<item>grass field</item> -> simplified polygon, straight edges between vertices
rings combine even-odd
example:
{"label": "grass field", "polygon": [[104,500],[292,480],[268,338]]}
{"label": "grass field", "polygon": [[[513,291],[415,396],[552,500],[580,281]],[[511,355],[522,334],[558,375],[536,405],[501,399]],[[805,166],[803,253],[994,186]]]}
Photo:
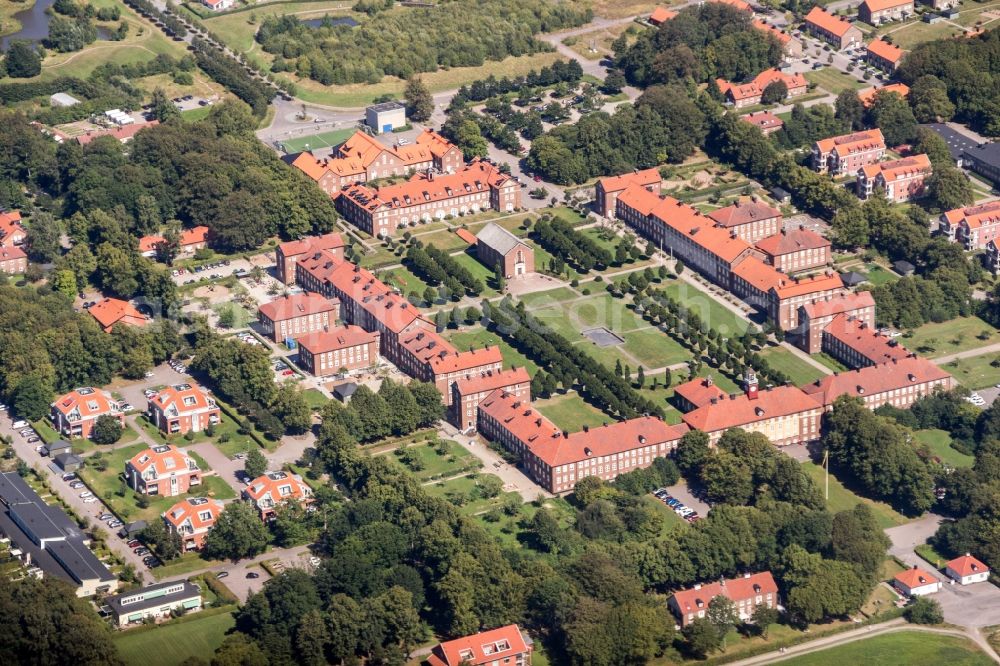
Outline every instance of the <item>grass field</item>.
{"label": "grass field", "polygon": [[152,629],[140,629],[119,633],[113,639],[125,663],[130,665],[141,664],[145,666],[174,666],[192,658],[206,659],[222,644],[226,634],[236,623],[231,611],[210,615],[203,612],[184,617],[180,622],[175,621]]}
{"label": "grass field", "polygon": [[913,548],[917,555],[924,559],[935,569],[941,569],[951,559],[935,550],[930,544],[924,543]]}
{"label": "grass field", "polygon": [[430,285],[419,277],[405,266],[400,266],[389,270],[379,271],[379,276],[381,280],[400,289],[404,295],[408,295],[413,290],[422,297],[424,290]]}
{"label": "grass field", "polygon": [[356,130],[352,128],[341,129],[329,131],[287,140],[282,143],[283,150],[287,153],[296,153],[305,150],[313,150],[336,146],[347,140]]}
{"label": "grass field", "polygon": [[466,515],[474,515],[500,506],[508,493],[501,492],[496,498],[483,498],[479,491],[477,477],[483,475],[471,475],[435,483],[425,486],[425,488],[430,495],[445,498],[460,508],[461,512]]}
{"label": "grass field", "polygon": [[905,50],[911,49],[918,45],[928,41],[944,39],[964,32],[948,22],[943,21],[935,24],[928,24],[917,21],[893,32],[892,36],[894,44]]}
{"label": "grass field", "polygon": [[620,335],[646,326],[642,319],[626,306],[625,302],[606,293],[588,297],[570,302],[532,310],[532,314],[541,322],[562,335],[572,342],[581,338],[582,331],[597,327],[604,327]]}
{"label": "grass field", "polygon": [[748,327],[747,321],[699,289],[679,280],[668,283],[664,289],[667,294],[695,313],[711,328],[715,329],[724,336],[741,335]]}
{"label": "grass field", "polygon": [[994,354],[985,354],[985,355],[962,359],[946,363],[942,367],[953,375],[960,384],[973,390],[987,388],[1000,382],[1000,368],[991,366],[991,363],[999,357]]}
{"label": "grass field", "polygon": [[475,327],[474,329],[463,331],[454,331],[446,332],[445,335],[456,348],[464,350],[473,347],[479,348],[484,346],[493,345],[500,346],[504,361],[504,368],[508,369],[512,367],[525,367],[532,376],[537,372],[538,368],[536,364],[521,353],[517,351],[498,335],[481,327]]}
{"label": "grass field", "polygon": [[[889,505],[858,496],[847,488],[831,473],[829,477],[829,498],[827,502],[827,508],[834,513],[845,510],[850,510],[859,503],[868,504],[881,528],[895,527],[906,523],[909,519],[892,509]],[[814,481],[823,493],[825,488],[825,473],[823,467],[811,462],[803,462],[803,468]]]}
{"label": "grass field", "polygon": [[971,467],[975,461],[973,456],[966,455],[951,447],[951,435],[944,430],[934,429],[914,431],[914,438],[920,444],[926,445],[934,456],[938,457],[943,462],[953,467]]}
{"label": "grass field", "polygon": [[937,666],[941,664],[952,666],[976,666],[994,663],[967,639],[951,636],[913,631],[902,631],[857,641],[784,661],[788,666],[838,666],[845,663],[874,664],[881,666]]}
{"label": "grass field", "polygon": [[900,278],[895,273],[883,267],[876,264],[869,264],[864,269],[858,272],[864,273],[872,286],[879,286],[888,283],[897,281]]}
{"label": "grass field", "polygon": [[788,349],[779,346],[765,349],[761,353],[773,369],[783,372],[795,385],[800,386],[813,382],[825,375],[822,371],[801,359]]}
{"label": "grass field", "polygon": [[610,417],[588,404],[576,392],[569,392],[561,395],[554,395],[550,398],[543,400],[536,398],[533,406],[562,430],[570,432],[576,432],[582,430],[584,426],[597,427],[610,421]]}
{"label": "grass field", "polygon": [[[468,471],[472,468],[478,469],[482,466],[481,462],[473,455],[456,442],[445,439],[444,444],[446,450],[443,454],[437,451],[441,443],[436,442],[413,444],[406,446],[405,450],[413,457],[416,462],[417,469],[403,463],[417,478],[423,481],[435,478],[444,478]],[[396,458],[394,453],[389,455]]]}
{"label": "grass field", "polygon": [[818,86],[834,94],[838,94],[844,90],[852,89],[857,90],[866,86],[852,77],[832,67],[825,67],[825,68],[806,72],[804,76],[810,83],[814,83]]}
{"label": "grass field", "polygon": [[927,323],[913,331],[912,335],[906,334],[900,341],[908,348],[921,354],[934,358],[977,348],[1000,341],[997,329],[979,317],[978,316],[960,317],[941,323]]}
{"label": "grass field", "polygon": [[[333,16],[350,15],[360,23],[364,20],[364,14],[350,12],[351,3],[338,0],[330,0],[325,2],[297,2],[265,4],[255,6],[253,12],[242,12],[213,17],[203,21],[207,28],[214,33],[234,50],[242,52],[254,52],[260,49],[253,39],[263,17],[296,14],[304,19],[309,18],[321,18],[326,14]],[[256,14],[257,18],[256,23],[251,23],[251,13]]]}
{"label": "grass field", "polygon": [[623,349],[642,362],[644,369],[660,368],[685,362],[692,358],[692,353],[671,337],[656,328],[649,328],[629,332],[624,335],[626,342]]}
{"label": "grass field", "polygon": [[835,372],[842,372],[847,371],[850,369],[839,361],[831,356],[823,352],[824,353],[812,354],[812,358],[825,366]]}

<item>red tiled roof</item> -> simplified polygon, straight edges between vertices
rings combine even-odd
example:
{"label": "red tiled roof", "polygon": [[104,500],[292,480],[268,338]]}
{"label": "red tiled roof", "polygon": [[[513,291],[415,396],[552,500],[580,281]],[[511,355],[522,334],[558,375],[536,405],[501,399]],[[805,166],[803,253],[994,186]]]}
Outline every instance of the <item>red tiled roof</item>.
{"label": "red tiled roof", "polygon": [[441,356],[451,356],[458,353],[450,343],[434,330],[415,329],[401,335],[399,339],[399,346],[422,363],[430,364],[432,360]]}
{"label": "red tiled roof", "polygon": [[846,293],[840,295],[806,304],[802,306],[807,316],[811,319],[848,312],[875,306],[874,299],[869,291]]}
{"label": "red tiled roof", "polygon": [[937,582],[940,582],[938,578],[932,574],[917,567],[913,567],[896,575],[895,580],[900,582],[909,589],[912,589]]}
{"label": "red tiled roof", "polygon": [[802,390],[813,396],[824,405],[830,405],[841,395],[863,398],[872,395],[876,395],[915,384],[919,384],[952,379],[951,375],[927,359],[914,355],[909,357],[859,369],[827,376],[812,384],[804,386]]}
{"label": "red tiled roof", "polygon": [[782,217],[781,211],[769,205],[765,201],[752,200],[738,201],[732,205],[709,212],[707,216],[713,220],[719,225],[728,229],[766,219]]}
{"label": "red tiled roof", "polygon": [[149,127],[160,124],[158,120],[153,120],[146,123],[128,125],[113,129],[91,131],[75,137],[78,143],[85,145],[102,136],[112,136],[121,142],[127,141],[140,131]]}
{"label": "red tiled roof", "polygon": [[527,652],[529,649],[517,625],[513,624],[442,643],[435,647],[431,657],[437,659],[445,666],[458,666],[462,664],[477,666],[499,662],[515,655]]}
{"label": "red tiled roof", "polygon": [[[214,525],[223,509],[223,505],[218,501],[207,498],[189,498],[176,503],[163,514],[164,519],[178,529],[188,521],[195,532],[206,530]],[[211,516],[207,519],[203,519],[201,514],[208,511]]]}
{"label": "red tiled roof", "polygon": [[649,22],[655,25],[658,25],[667,21],[677,16],[677,12],[672,11],[662,7],[656,7],[649,17]]}
{"label": "red tiled roof", "polygon": [[741,279],[762,293],[767,293],[772,288],[778,285],[785,276],[770,265],[755,256],[751,256],[742,261],[733,268],[732,274]]}
{"label": "red tiled roof", "polygon": [[139,252],[143,253],[155,251],[158,245],[165,242],[165,237],[158,235],[148,235],[140,238],[138,242]]}
{"label": "red tiled roof", "polygon": [[443,156],[449,151],[455,148],[455,145],[451,143],[441,135],[428,127],[421,134],[417,136],[415,141],[417,145],[425,147],[434,155],[439,158]]}
{"label": "red tiled roof", "polygon": [[784,45],[788,44],[792,39],[791,35],[772,25],[767,23],[760,19],[754,19],[751,24],[756,28],[774,37],[780,43]]}
{"label": "red tiled roof", "polygon": [[328,282],[390,330],[398,334],[407,328],[416,320],[421,318],[420,312],[402,297],[395,293],[369,271],[350,262],[338,262],[325,253],[321,252],[315,256],[301,262],[305,270]]}
{"label": "red tiled roof", "polygon": [[673,598],[681,614],[685,615],[705,610],[714,597],[721,595],[735,602],[748,599],[752,600],[760,595],[777,594],[777,586],[770,571],[766,571],[737,578],[729,579],[700,586],[700,588],[683,590],[674,593]]}
{"label": "red tiled roof", "polygon": [[80,387],[58,398],[52,405],[58,411],[65,416],[74,411],[78,411],[82,420],[93,418],[106,414],[117,413],[117,409],[109,394],[102,390],[91,387]]}
{"label": "red tiled roof", "polygon": [[142,473],[151,467],[155,469],[157,476],[165,475],[177,471],[187,471],[197,469],[197,465],[191,457],[185,452],[173,444],[144,449],[131,458],[129,462],[132,467]]}
{"label": "red tiled roof", "polygon": [[498,389],[479,404],[479,408],[499,422],[530,449],[532,453],[548,465],[554,467],[573,463],[595,456],[605,456],[631,450],[642,446],[677,440],[689,429],[684,425],[668,425],[657,417],[640,417],[569,434],[565,434],[543,415],[522,399]]}
{"label": "red tiled roof", "polygon": [[643,188],[654,185],[658,185],[662,182],[662,178],[657,168],[651,168],[643,170],[638,170],[620,175],[602,178],[599,182],[602,188],[606,192],[620,192],[632,185],[637,185]]}
{"label": "red tiled roof", "polygon": [[830,274],[819,274],[804,278],[796,279],[782,279],[774,289],[780,299],[789,298],[843,288],[843,282],[840,274],[831,272]]}
{"label": "red tiled roof", "polygon": [[679,385],[675,389],[675,395],[689,402],[698,408],[711,404],[713,399],[720,400],[725,399],[729,396],[714,383],[710,377],[704,378],[699,377]]}
{"label": "red tiled roof", "polygon": [[327,331],[318,331],[307,334],[296,339],[298,345],[313,354],[320,354],[348,347],[366,344],[376,341],[380,337],[378,332],[368,332],[359,326],[351,325],[346,325],[333,328]]}
{"label": "red tiled roof", "polygon": [[795,386],[779,386],[769,389],[763,389],[758,392],[756,399],[752,399],[745,394],[736,395],[714,405],[710,404],[682,415],[684,422],[693,429],[698,429],[708,433],[727,430],[731,428],[742,427],[764,420],[798,414],[819,408],[817,401]]}
{"label": "red tiled roof", "polygon": [[810,249],[818,249],[831,246],[831,242],[822,236],[808,229],[800,228],[789,230],[783,230],[777,234],[764,238],[756,243],[756,247],[769,255],[773,257]]}
{"label": "red tiled roof", "polygon": [[163,412],[172,407],[176,409],[178,414],[196,411],[216,406],[214,399],[210,398],[208,392],[195,383],[170,386],[162,390],[149,401]]}
{"label": "red tiled roof", "polygon": [[950,561],[945,566],[950,569],[960,576],[963,577],[990,571],[989,567],[980,560],[967,553],[966,554]]}
{"label": "red tiled roof", "polygon": [[197,226],[192,228],[183,230],[180,235],[179,243],[182,248],[194,244],[206,243],[208,239],[210,230],[208,226]]}
{"label": "red tiled roof", "polygon": [[[244,490],[247,496],[256,501],[260,500],[268,494],[273,501],[277,502],[288,499],[302,499],[311,495],[311,489],[306,485],[299,476],[282,471],[265,473],[253,480]],[[280,491],[281,486],[290,486],[290,493],[283,495]]]}
{"label": "red tiled roof", "polygon": [[849,134],[832,137],[816,141],[816,148],[822,153],[834,152],[839,156],[845,156],[852,153],[861,152],[885,148],[885,140],[879,128],[861,131]]}
{"label": "red tiled roof", "polygon": [[0,261],[16,260],[26,258],[26,254],[19,246],[6,247],[0,246]]}
{"label": "red tiled roof", "polygon": [[7,241],[8,237],[19,236],[23,238],[27,233],[21,222],[21,215],[19,211],[11,211],[9,212],[0,212],[0,245],[7,246],[13,243]]}
{"label": "red tiled roof", "polygon": [[883,363],[894,359],[900,360],[905,358],[911,354],[907,349],[897,343],[892,339],[882,335],[863,322],[844,313],[837,316],[824,328],[824,334],[828,334],[876,364]]}
{"label": "red tiled roof", "polygon": [[733,7],[740,10],[751,12],[753,11],[751,5],[743,0],[710,0],[711,2],[715,2],[721,4],[725,4]]}
{"label": "red tiled roof", "polygon": [[865,107],[870,107],[873,102],[876,95],[879,91],[894,92],[905,98],[909,93],[909,88],[906,84],[900,83],[895,83],[880,87],[875,87],[863,90],[858,93],[859,98]]}
{"label": "red tiled roof", "polygon": [[747,242],[723,229],[716,226],[712,219],[703,215],[695,209],[670,197],[664,197],[650,214],[693,242],[730,264],[751,247]]}
{"label": "red tiled roof", "polygon": [[[900,48],[881,39],[875,39],[866,46],[868,52],[885,60],[894,64],[898,63],[905,53]],[[905,0],[909,2],[912,0]]]}
{"label": "red tiled roof", "polygon": [[346,246],[340,234],[331,232],[320,236],[311,236],[296,240],[284,242],[279,245],[282,255],[286,257],[294,256],[326,250],[336,249]]}
{"label": "red tiled roof", "polygon": [[943,216],[950,225],[954,226],[964,221],[970,229],[980,227],[984,224],[989,225],[997,224],[1000,220],[1000,200],[975,206],[950,210],[945,212]]}
{"label": "red tiled roof", "polygon": [[339,302],[335,299],[327,299],[317,293],[305,292],[280,297],[259,307],[259,312],[272,321],[281,321],[298,317],[329,312],[336,312]]}
{"label": "red tiled roof", "polygon": [[867,8],[872,13],[892,8],[913,4],[913,0],[865,0],[861,4]]}
{"label": "red tiled roof", "polygon": [[468,230],[463,228],[460,228],[454,232],[458,237],[470,245],[476,245],[478,241],[477,237],[473,233]]}
{"label": "red tiled roof", "polygon": [[618,201],[637,211],[641,215],[645,216],[649,215],[651,211],[661,203],[661,198],[655,193],[651,192],[640,186],[636,185],[631,185],[624,190],[618,197]]}
{"label": "red tiled roof", "polygon": [[861,168],[866,178],[871,179],[881,174],[885,181],[893,181],[911,177],[915,175],[930,173],[932,167],[929,158],[926,154],[919,154],[903,158],[867,165]]}
{"label": "red tiled roof", "polygon": [[783,127],[784,123],[778,116],[769,111],[760,111],[740,116],[741,120],[756,126],[762,130],[764,130]]}
{"label": "red tiled roof", "polygon": [[485,372],[473,375],[467,375],[454,383],[459,394],[466,395],[501,389],[518,384],[530,382],[530,376],[525,368],[521,367],[506,370]]}
{"label": "red tiled roof", "polygon": [[502,353],[498,345],[460,352],[444,356],[438,355],[429,362],[434,375],[448,374],[454,372],[469,371],[489,364],[502,364],[503,360]]}
{"label": "red tiled roof", "polygon": [[841,37],[852,27],[851,23],[840,17],[835,16],[826,12],[820,6],[816,6],[805,16],[805,22],[810,23],[836,36]]}
{"label": "red tiled roof", "polygon": [[137,326],[144,326],[150,322],[129,302],[113,298],[105,298],[89,308],[88,311],[107,333],[115,324],[120,323]]}

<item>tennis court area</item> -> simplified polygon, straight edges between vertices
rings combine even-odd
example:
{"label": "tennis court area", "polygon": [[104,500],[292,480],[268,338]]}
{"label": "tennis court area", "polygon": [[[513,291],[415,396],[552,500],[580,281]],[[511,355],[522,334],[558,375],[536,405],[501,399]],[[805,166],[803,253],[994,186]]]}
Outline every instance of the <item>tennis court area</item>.
{"label": "tennis court area", "polygon": [[344,142],[348,138],[355,133],[356,128],[345,128],[343,129],[333,130],[316,134],[292,138],[280,142],[285,153],[296,153],[305,150],[314,150],[332,147]]}

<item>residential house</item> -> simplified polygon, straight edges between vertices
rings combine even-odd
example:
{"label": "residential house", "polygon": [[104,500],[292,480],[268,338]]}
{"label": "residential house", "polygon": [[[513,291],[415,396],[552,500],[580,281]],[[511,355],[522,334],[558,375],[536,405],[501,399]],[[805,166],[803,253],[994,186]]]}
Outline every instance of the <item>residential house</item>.
{"label": "residential house", "polygon": [[22,218],[19,211],[0,211],[0,247],[9,248],[23,244],[27,236],[27,231],[21,222]]}
{"label": "residential house", "polygon": [[744,0],[709,0],[710,2],[714,2],[720,4],[725,4],[741,11],[744,11],[753,14],[753,9],[751,5]]}
{"label": "residential house", "polygon": [[142,450],[126,462],[124,473],[127,484],[138,493],[171,497],[185,494],[202,483],[203,472],[193,458],[183,450],[174,445],[163,445]]}
{"label": "residential house", "polygon": [[752,21],[752,25],[759,30],[770,35],[781,44],[784,56],[789,59],[797,59],[802,57],[803,53],[803,47],[801,42],[785,31],[762,20],[756,18]]}
{"label": "residential house", "polygon": [[933,170],[929,158],[925,153],[865,166],[857,171],[857,195],[862,199],[868,199],[877,189],[882,190],[890,202],[901,203],[926,195],[926,182]]}
{"label": "residential house", "polygon": [[505,626],[441,643],[434,647],[427,659],[428,666],[531,666],[533,643],[515,624]]}
{"label": "residential house", "polygon": [[749,432],[761,432],[774,444],[780,446],[813,442],[819,440],[822,412],[822,407],[811,397],[795,386],[778,386],[759,389],[756,374],[749,370],[744,380],[744,393],[710,399],[708,403],[682,415],[682,419],[690,428],[706,432],[713,446],[730,428],[741,428]]}
{"label": "residential house", "polygon": [[520,457],[525,473],[547,491],[560,494],[571,492],[578,481],[591,475],[609,481],[624,473],[649,466],[655,458],[668,455],[675,450],[681,437],[689,429],[684,424],[668,425],[657,417],[641,417],[590,428],[574,433],[563,432],[546,417],[532,407],[530,402],[500,389],[490,394],[478,407],[478,430],[485,438],[502,446]]}
{"label": "residential house", "polygon": [[765,136],[770,135],[781,130],[784,126],[784,122],[778,116],[771,112],[766,110],[751,113],[740,116],[740,119],[758,128]]}
{"label": "residential house", "polygon": [[847,372],[834,373],[803,387],[803,391],[811,395],[829,411],[837,398],[843,395],[860,398],[868,409],[875,409],[885,404],[902,409],[910,407],[917,399],[933,393],[935,389],[950,390],[955,387],[955,380],[951,375],[927,359],[914,355],[901,359],[897,359]]}
{"label": "residential house", "polygon": [[904,20],[914,15],[914,0],[863,0],[858,9],[858,16],[860,20],[874,26],[893,21]]}
{"label": "residential house", "polygon": [[936,576],[914,565],[913,567],[897,574],[893,580],[893,586],[904,596],[909,597],[926,596],[940,591],[942,584]]}
{"label": "residential house", "polygon": [[880,87],[876,87],[868,88],[858,92],[858,96],[865,108],[870,108],[873,103],[876,96],[880,91],[885,91],[885,93],[895,93],[906,99],[909,94],[909,86],[902,83],[893,83]]}
{"label": "residential house", "polygon": [[732,104],[737,109],[761,104],[763,93],[771,83],[783,82],[787,89],[787,99],[793,99],[805,94],[808,89],[808,82],[802,74],[795,73],[789,74],[776,69],[770,69],[762,72],[749,82],[742,84],[732,83],[721,78],[716,79],[716,84],[728,103]]}
{"label": "residential house", "polygon": [[831,242],[817,233],[807,229],[801,225],[797,228],[783,229],[778,233],[756,242],[755,247],[765,253],[765,260],[781,272],[789,274],[825,266],[831,262]]}
{"label": "residential house", "polygon": [[463,432],[475,431],[478,417],[478,404],[496,390],[501,390],[527,403],[531,401],[531,379],[526,369],[522,367],[496,371],[490,370],[474,374],[469,374],[454,381],[452,385],[452,395],[450,415],[450,422]]}
{"label": "residential house", "polygon": [[799,328],[795,331],[794,342],[807,353],[813,354],[822,351],[823,343],[823,332],[834,319],[843,314],[870,327],[875,325],[875,302],[870,291],[852,293],[847,292],[806,303],[799,307]]}
{"label": "residential house", "polygon": [[407,182],[375,188],[359,183],[346,186],[335,199],[336,208],[347,220],[367,233],[381,238],[391,236],[400,228],[486,210],[509,212],[521,207],[521,189],[517,181],[492,164],[478,159],[454,173],[436,175],[431,169],[414,175]]}
{"label": "residential house", "polygon": [[903,360],[912,354],[894,339],[880,334],[869,322],[855,318],[847,314],[839,314],[822,331],[822,350],[852,369],[877,365],[894,360]]}
{"label": "residential house", "polygon": [[346,186],[392,176],[402,176],[431,169],[444,173],[451,173],[461,168],[464,163],[462,151],[432,130],[427,129],[417,137],[413,144],[387,146],[364,132],[358,131],[336,149],[329,158],[317,158],[308,152],[300,153],[291,163],[319,185],[325,191],[332,196],[339,192]]}
{"label": "residential house", "polygon": [[651,25],[658,26],[675,17],[678,13],[662,7],[657,6],[649,16],[648,21]]}
{"label": "residential house", "polygon": [[945,567],[945,574],[949,577],[963,586],[981,582],[985,582],[989,580],[990,568],[980,560],[967,553],[948,562]]}
{"label": "residential house", "polygon": [[752,197],[748,200],[742,199],[731,205],[711,211],[707,215],[718,226],[742,239],[748,243],[755,243],[780,232],[782,228],[782,216],[781,211],[756,197]]}
{"label": "residential house", "polygon": [[[175,612],[187,613],[202,610],[201,588],[196,584],[185,580],[179,580],[155,584],[106,598],[103,603],[110,609],[115,626],[122,627],[150,620],[170,619]],[[207,3],[213,0],[202,0]]]}
{"label": "residential house", "polygon": [[317,377],[325,377],[341,374],[347,374],[356,370],[370,368],[379,364],[379,331],[369,332],[358,326],[350,325],[342,325],[327,331],[316,331],[296,339],[299,352],[299,364],[303,369]]}
{"label": "residential house", "polygon": [[876,128],[820,140],[815,143],[812,149],[812,161],[813,169],[821,173],[828,172],[836,176],[853,175],[864,166],[880,162],[885,155],[886,145],[881,130]]}
{"label": "residential house", "polygon": [[117,324],[140,327],[147,325],[152,321],[141,313],[130,302],[114,298],[103,298],[88,309],[89,314],[94,318],[106,333],[110,333]]}
{"label": "residential house", "polygon": [[746,622],[750,620],[756,608],[760,606],[776,609],[779,605],[778,588],[770,571],[766,571],[729,579],[723,579],[708,584],[696,585],[693,588],[676,592],[668,599],[668,606],[678,619],[682,627],[690,624],[696,619],[705,617],[709,605],[713,599],[719,596],[725,597],[734,603],[741,621]]}
{"label": "residential house", "polygon": [[995,240],[992,240],[987,243],[984,259],[987,268],[995,275],[1000,275],[1000,250]]}
{"label": "residential house", "polygon": [[196,497],[182,500],[170,507],[162,516],[168,532],[177,534],[180,540],[182,552],[187,552],[201,550],[208,534],[223,511],[222,503],[209,498]]}
{"label": "residential house", "polygon": [[221,12],[229,9],[235,5],[236,0],[201,0],[201,3],[211,11],[216,12]]}
{"label": "residential house", "polygon": [[607,177],[599,179],[595,186],[596,210],[602,216],[609,219],[615,219],[617,202],[617,197],[630,186],[636,185],[658,194],[662,181],[662,177],[656,167],[643,170],[637,170],[616,176]]}
{"label": "residential house", "polygon": [[124,415],[119,409],[118,403],[112,399],[109,393],[93,387],[82,387],[74,390],[60,397],[50,405],[50,419],[55,430],[66,438],[89,438],[97,419],[104,415],[113,416],[124,427]]}
{"label": "residential house", "polygon": [[275,342],[279,342],[300,337],[313,332],[328,330],[336,324],[340,314],[340,300],[326,298],[318,294],[306,292],[292,295],[287,294],[259,307],[258,316],[263,332]]}
{"label": "residential house", "polygon": [[166,387],[148,400],[147,414],[149,418],[163,433],[168,435],[200,432],[219,423],[221,418],[221,410],[209,392],[196,384],[184,383]]}
{"label": "residential house", "polygon": [[869,64],[882,70],[890,74],[894,74],[904,55],[904,51],[898,47],[881,39],[877,39],[870,42],[866,48],[866,58]]}
{"label": "residential house", "polygon": [[8,247],[0,246],[0,273],[15,274],[25,273],[28,263],[27,255],[21,247],[15,246]]}
{"label": "residential house", "polygon": [[310,236],[297,240],[290,241],[279,244],[275,252],[276,268],[278,280],[287,285],[295,284],[296,279],[296,272],[295,265],[297,261],[321,251],[326,251],[338,262],[343,261],[345,242],[340,234],[331,232],[320,236]]}
{"label": "residential house", "polygon": [[863,34],[858,28],[845,19],[831,14],[827,12],[819,6],[814,6],[806,16],[804,22],[804,29],[808,32],[821,40],[825,41],[838,50],[842,50],[860,45],[863,40]]}
{"label": "residential house", "polygon": [[268,520],[275,512],[278,505],[288,502],[310,503],[312,499],[312,490],[302,479],[299,475],[293,474],[283,471],[265,473],[252,481],[242,492],[243,499],[250,501],[258,511],[263,520]]}
{"label": "residential house", "polygon": [[499,265],[504,279],[512,279],[521,278],[533,273],[535,269],[533,248],[520,238],[500,225],[490,222],[476,236],[476,250],[479,261],[489,268],[494,269]]}
{"label": "residential house", "polygon": [[968,251],[985,249],[988,243],[1000,237],[1000,201],[994,201],[987,203],[970,207],[951,210],[942,214],[939,229],[954,240],[961,243]]}

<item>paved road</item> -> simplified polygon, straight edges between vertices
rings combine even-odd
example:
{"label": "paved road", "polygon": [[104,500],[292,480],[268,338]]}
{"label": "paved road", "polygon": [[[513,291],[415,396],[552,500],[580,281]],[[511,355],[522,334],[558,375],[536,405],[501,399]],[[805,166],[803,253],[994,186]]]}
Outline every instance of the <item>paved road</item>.
{"label": "paved road", "polygon": [[489,448],[485,440],[477,436],[469,436],[460,434],[452,425],[442,422],[438,434],[442,438],[454,440],[458,442],[471,453],[481,460],[483,464],[483,472],[494,474],[504,482],[504,492],[518,492],[525,502],[533,501],[540,496],[549,497],[554,496],[534,482],[515,466],[506,463],[501,456]]}
{"label": "paved road", "polygon": [[950,354],[932,359],[933,362],[939,365],[943,365],[951,361],[961,359],[980,356],[982,355],[1000,352],[1000,342]]}

